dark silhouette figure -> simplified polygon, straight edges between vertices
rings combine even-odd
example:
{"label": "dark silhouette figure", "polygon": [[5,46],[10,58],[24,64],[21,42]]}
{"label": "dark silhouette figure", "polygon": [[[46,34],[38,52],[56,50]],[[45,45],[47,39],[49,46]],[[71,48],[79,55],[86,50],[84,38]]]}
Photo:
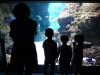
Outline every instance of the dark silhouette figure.
{"label": "dark silhouette figure", "polygon": [[30,10],[26,4],[22,3],[18,3],[14,8],[13,13],[16,19],[12,21],[11,20],[10,27],[11,30],[9,34],[12,39],[14,44],[13,44],[11,56],[11,69],[16,72],[17,72],[18,75],[23,75],[23,72],[25,68],[25,75],[32,75],[32,70],[35,70],[38,63],[37,59],[37,55],[36,48],[34,42],[34,35],[36,34],[37,26],[37,22],[33,20],[30,17],[29,19],[30,14]]}
{"label": "dark silhouette figure", "polygon": [[[68,46],[67,43],[69,39],[67,35],[62,35],[60,39],[62,43],[62,45],[58,47],[58,51],[59,63],[59,70],[61,75],[65,75],[63,74],[68,75],[68,73],[70,69],[70,64],[72,55],[72,51],[71,46]],[[59,58],[59,56],[60,56],[60,57]]]}
{"label": "dark silhouette figure", "polygon": [[47,71],[50,64],[50,72],[51,70],[50,75],[54,75],[55,66],[55,62],[57,55],[57,45],[55,41],[53,40],[52,39],[53,34],[54,36],[53,29],[49,28],[45,30],[45,34],[47,38],[43,43],[44,53],[45,57],[44,70],[44,75],[48,75],[48,72]]}
{"label": "dark silhouette figure", "polygon": [[77,34],[77,36],[76,34],[74,38],[75,42],[72,44],[74,45],[73,48],[73,53],[72,66],[72,72],[76,73],[74,74],[77,75],[79,73],[81,73],[82,66],[81,68],[83,57],[83,50],[84,44],[83,46],[84,38],[83,34]]}

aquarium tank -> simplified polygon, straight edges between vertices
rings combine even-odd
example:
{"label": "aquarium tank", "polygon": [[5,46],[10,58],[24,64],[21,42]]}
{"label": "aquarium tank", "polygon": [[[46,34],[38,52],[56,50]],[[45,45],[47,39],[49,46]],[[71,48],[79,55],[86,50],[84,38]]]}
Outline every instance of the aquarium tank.
{"label": "aquarium tank", "polygon": [[[36,48],[38,56],[38,63],[39,65],[43,65],[44,63],[44,51],[42,46],[43,42],[46,38],[44,34],[44,32],[47,28],[51,28],[54,30],[54,34],[53,39],[57,44],[57,46],[61,45],[61,43],[60,39],[59,39],[62,34],[66,34],[70,38],[68,43],[67,44],[72,46],[73,38],[74,35],[79,33],[83,33],[85,38],[84,46],[83,55],[84,56],[82,65],[85,66],[100,66],[100,24],[100,3],[85,3],[65,1],[60,2],[58,1],[54,2],[56,1],[51,2],[49,1],[40,1],[42,2],[36,1],[23,1],[23,3],[27,4],[29,7],[31,11],[30,19],[31,18],[37,21],[38,26],[37,31],[37,35],[35,36],[35,40]],[[10,63],[11,53],[13,44],[12,40],[9,36],[9,32],[10,30],[9,25],[10,27],[10,22],[15,19],[16,19],[13,14],[12,11],[14,7],[18,2],[16,1],[10,2],[11,1],[7,2],[1,2],[0,5],[0,38],[4,38],[5,40],[5,47],[7,63]]]}

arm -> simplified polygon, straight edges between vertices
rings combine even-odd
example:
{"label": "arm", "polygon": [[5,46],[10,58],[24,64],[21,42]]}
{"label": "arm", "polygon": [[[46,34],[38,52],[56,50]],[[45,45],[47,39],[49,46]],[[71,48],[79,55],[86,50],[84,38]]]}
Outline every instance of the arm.
{"label": "arm", "polygon": [[37,33],[37,22],[35,22],[34,25],[34,35],[38,34]]}
{"label": "arm", "polygon": [[61,46],[60,45],[57,49],[57,55],[56,59],[58,60],[58,58],[60,54],[61,50]]}
{"label": "arm", "polygon": [[72,61],[72,49],[70,45],[70,57]]}
{"label": "arm", "polygon": [[76,47],[76,42],[73,42],[73,51]]}
{"label": "arm", "polygon": [[14,34],[15,36],[14,31],[13,23],[11,21],[10,26],[10,30],[9,35],[12,39],[14,42]]}

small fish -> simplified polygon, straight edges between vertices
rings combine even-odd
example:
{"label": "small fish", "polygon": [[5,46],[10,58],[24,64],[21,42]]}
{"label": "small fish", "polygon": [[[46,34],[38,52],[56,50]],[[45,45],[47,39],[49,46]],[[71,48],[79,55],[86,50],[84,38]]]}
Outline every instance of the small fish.
{"label": "small fish", "polygon": [[69,28],[70,26],[70,24],[68,24],[68,26],[67,24],[65,28]]}
{"label": "small fish", "polygon": [[58,18],[54,17],[49,18],[53,21],[51,22],[56,22]]}
{"label": "small fish", "polygon": [[45,18],[49,18],[49,16],[45,16]]}
{"label": "small fish", "polygon": [[53,17],[51,17],[51,19],[56,19]]}
{"label": "small fish", "polygon": [[41,20],[42,20],[42,17],[39,15],[37,15],[38,19]]}

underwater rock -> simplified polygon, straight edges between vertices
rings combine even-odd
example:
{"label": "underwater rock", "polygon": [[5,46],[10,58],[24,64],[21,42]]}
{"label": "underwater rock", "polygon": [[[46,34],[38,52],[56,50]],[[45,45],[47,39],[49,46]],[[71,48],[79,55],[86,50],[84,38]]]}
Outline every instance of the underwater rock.
{"label": "underwater rock", "polygon": [[[75,4],[70,4],[72,5],[68,7],[66,3],[66,7],[59,15],[58,22],[60,26],[61,24],[61,28],[59,30],[60,33],[62,30],[66,30],[66,32],[70,31],[71,32],[79,33],[83,33],[85,37],[86,41],[90,41],[95,45],[100,44],[100,35],[99,37],[100,33],[100,32],[98,32],[100,29],[100,24],[99,26],[100,22],[100,3],[82,3],[81,5],[77,4],[76,2],[76,5],[78,5],[78,11],[74,10],[74,12],[72,12],[75,7]],[[70,27],[68,28],[65,27],[68,25],[70,24]],[[70,10],[71,12],[71,13],[69,12]],[[68,18],[71,17],[73,18]],[[94,37],[94,41],[93,39]]]}

